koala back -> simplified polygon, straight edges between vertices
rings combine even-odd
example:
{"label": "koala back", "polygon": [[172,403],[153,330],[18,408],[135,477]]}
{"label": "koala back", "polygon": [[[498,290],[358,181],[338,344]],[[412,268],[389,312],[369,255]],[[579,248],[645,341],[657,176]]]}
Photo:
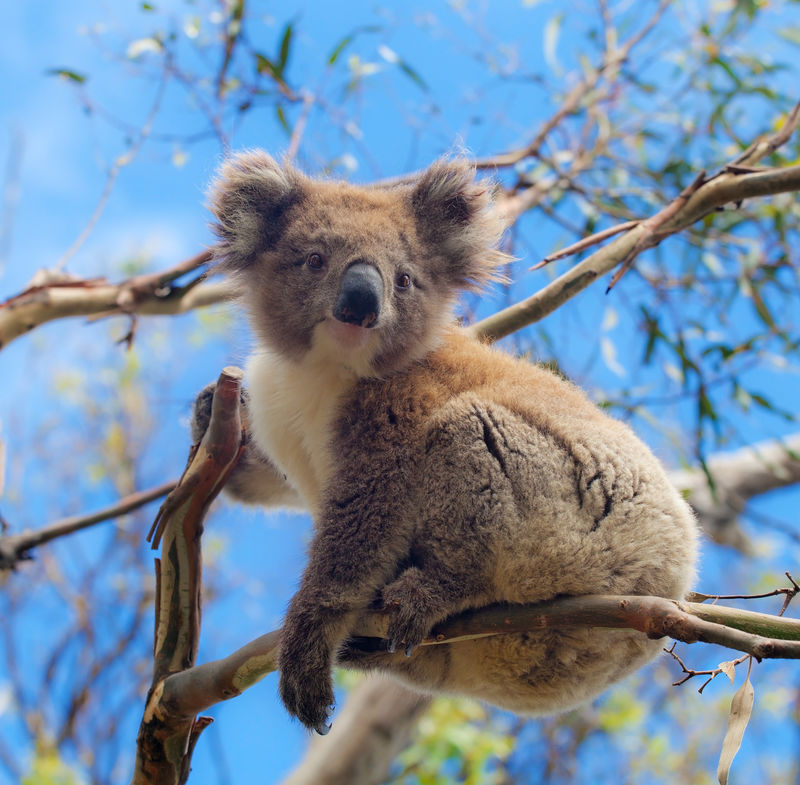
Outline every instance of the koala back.
{"label": "koala back", "polygon": [[[403,513],[371,510],[373,515],[393,515],[409,556],[386,581],[399,580],[410,563],[417,569],[437,571],[460,587],[440,617],[498,602],[533,603],[567,595],[602,594],[651,594],[681,600],[693,582],[697,540],[694,517],[650,451],[627,426],[601,413],[579,389],[548,371],[481,344],[455,329],[440,348],[408,372],[385,380],[363,380],[343,409],[335,441],[343,463],[353,462],[356,475],[370,476],[369,460],[363,457],[365,444],[379,445],[379,452],[398,461],[409,451]],[[592,697],[654,657],[662,646],[637,631],[577,628],[505,635],[414,649],[410,654],[345,649],[343,664],[387,670],[417,689],[468,694],[521,713],[539,714],[568,709]]]}

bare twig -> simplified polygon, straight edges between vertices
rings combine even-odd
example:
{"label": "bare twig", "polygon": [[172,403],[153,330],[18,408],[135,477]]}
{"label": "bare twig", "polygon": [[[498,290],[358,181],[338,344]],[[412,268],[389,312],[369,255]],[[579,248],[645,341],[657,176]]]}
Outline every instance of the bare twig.
{"label": "bare twig", "polygon": [[121,499],[114,504],[93,513],[68,517],[35,531],[28,531],[0,537],[0,570],[13,569],[20,560],[31,559],[30,552],[33,548],[56,539],[121,516],[141,507],[169,493],[177,485],[175,480],[156,487],[131,494]]}
{"label": "bare twig", "polygon": [[783,604],[777,615],[782,617],[793,598],[800,592],[800,587],[787,570],[785,574],[792,585],[789,587],[784,587],[760,594],[722,595],[710,595],[694,592],[689,597],[690,601],[703,602],[707,600],[713,600],[715,604],[718,600],[759,599],[782,595],[784,596]]}
{"label": "bare twig", "polygon": [[669,649],[664,649],[664,651],[677,661],[683,671],[684,677],[673,682],[673,686],[680,686],[695,677],[702,675],[708,676],[698,690],[701,694],[707,685],[717,676],[722,673],[728,675],[732,674],[733,668],[738,665],[747,660],[752,660],[752,655],[747,654],[721,665],[728,666],[704,670],[696,670],[688,668],[681,658],[675,652],[676,645],[675,641]]}
{"label": "bare twig", "polygon": [[165,94],[169,78],[169,68],[166,64],[152,106],[141,129],[124,154],[117,156],[107,175],[103,190],[96,206],[86,225],[73,243],[62,256],[56,265],[56,269],[63,270],[67,262],[80,248],[89,236],[100,218],[110,197],[117,178],[122,169],[131,163],[138,153],[141,147],[149,135]]}
{"label": "bare twig", "polygon": [[645,25],[622,46],[618,48],[608,48],[612,41],[610,37],[606,38],[606,50],[599,66],[591,71],[570,90],[559,108],[542,126],[531,141],[524,148],[479,160],[475,163],[478,169],[494,169],[512,166],[528,157],[536,156],[549,135],[567,117],[580,109],[582,101],[597,85],[602,76],[613,75],[625,63],[634,47],[651,31],[672,0],[663,0]]}
{"label": "bare twig", "polygon": [[216,83],[216,94],[218,100],[222,97],[227,73],[236,45],[240,38],[242,30],[242,24],[245,8],[245,0],[237,0],[229,6],[230,10],[230,17],[228,21],[225,37],[222,63],[219,70]]}

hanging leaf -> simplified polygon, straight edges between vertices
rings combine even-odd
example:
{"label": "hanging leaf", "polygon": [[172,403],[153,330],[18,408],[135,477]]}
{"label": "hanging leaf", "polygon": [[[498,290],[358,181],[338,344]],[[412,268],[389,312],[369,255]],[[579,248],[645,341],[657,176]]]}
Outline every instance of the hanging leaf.
{"label": "hanging leaf", "polygon": [[747,678],[732,699],[727,730],[723,742],[717,773],[719,785],[727,785],[731,764],[741,745],[744,733],[751,715],[754,698],[754,690],[748,673]]}
{"label": "hanging leaf", "polygon": [[545,60],[548,65],[555,73],[561,70],[556,53],[562,23],[564,18],[563,14],[555,14],[546,24],[543,35],[544,39],[543,48]]}
{"label": "hanging leaf", "polygon": [[57,76],[68,81],[73,81],[79,84],[83,84],[86,80],[86,76],[70,69],[56,68],[52,69],[48,69],[45,73],[46,75]]}
{"label": "hanging leaf", "polygon": [[291,130],[283,108],[279,103],[276,108],[276,113],[279,121],[284,130],[289,134],[291,134]]}
{"label": "hanging leaf", "polygon": [[718,667],[729,679],[732,685],[734,683],[735,675],[735,666],[734,661],[727,661],[719,663]]}
{"label": "hanging leaf", "polygon": [[278,64],[280,75],[282,77],[288,62],[293,33],[293,26],[290,21],[285,27],[282,37],[279,52]]}

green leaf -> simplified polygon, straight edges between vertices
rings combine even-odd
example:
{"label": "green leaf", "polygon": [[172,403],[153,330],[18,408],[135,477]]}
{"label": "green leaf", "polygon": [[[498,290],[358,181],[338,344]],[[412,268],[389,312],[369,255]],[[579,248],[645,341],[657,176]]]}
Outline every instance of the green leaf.
{"label": "green leaf", "polygon": [[279,72],[282,77],[288,62],[288,61],[293,33],[293,25],[290,21],[285,27],[281,40],[279,52],[278,64]]}
{"label": "green leaf", "polygon": [[291,134],[291,130],[284,111],[283,107],[279,104],[276,108],[276,113],[279,121],[284,130],[289,134]]}
{"label": "green leaf", "polygon": [[543,49],[545,60],[550,68],[556,72],[560,71],[560,66],[557,59],[556,51],[562,23],[564,15],[559,13],[550,18],[545,26],[544,33]]}
{"label": "green leaf", "polygon": [[403,60],[399,60],[397,64],[402,71],[424,91],[428,91],[428,86],[426,83],[416,71]]}
{"label": "green leaf", "polygon": [[255,53],[256,63],[256,69],[259,74],[267,73],[276,78],[280,78],[280,76],[276,66],[269,58],[259,52]]}
{"label": "green leaf", "polygon": [[776,31],[778,35],[793,44],[800,45],[800,27],[795,26],[779,29]]}
{"label": "green leaf", "polygon": [[70,69],[58,68],[49,69],[44,73],[50,76],[57,76],[65,80],[75,82],[79,84],[83,84],[87,78],[86,76]]}
{"label": "green leaf", "polygon": [[355,38],[355,34],[349,34],[339,41],[339,42],[334,48],[328,58],[327,63],[329,65],[333,65],[337,60],[343,51]]}

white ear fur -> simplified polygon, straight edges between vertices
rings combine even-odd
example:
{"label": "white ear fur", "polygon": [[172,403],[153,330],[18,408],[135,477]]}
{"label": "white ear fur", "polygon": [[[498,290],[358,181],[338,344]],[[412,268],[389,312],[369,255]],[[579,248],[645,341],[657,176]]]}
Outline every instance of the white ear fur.
{"label": "white ear fur", "polygon": [[275,242],[283,228],[283,218],[287,209],[301,198],[303,176],[290,166],[280,164],[264,151],[247,151],[236,155],[224,162],[209,189],[209,204],[216,221],[212,227],[219,239],[214,249],[215,255],[229,271],[239,269],[248,264],[257,253]]}
{"label": "white ear fur", "polygon": [[446,261],[447,271],[460,287],[479,288],[491,280],[505,280],[498,268],[508,263],[510,257],[495,248],[505,228],[500,216],[493,206],[492,197],[493,183],[475,179],[475,167],[464,160],[449,160],[440,159],[421,175],[411,192],[411,204],[420,236],[437,248]]}

